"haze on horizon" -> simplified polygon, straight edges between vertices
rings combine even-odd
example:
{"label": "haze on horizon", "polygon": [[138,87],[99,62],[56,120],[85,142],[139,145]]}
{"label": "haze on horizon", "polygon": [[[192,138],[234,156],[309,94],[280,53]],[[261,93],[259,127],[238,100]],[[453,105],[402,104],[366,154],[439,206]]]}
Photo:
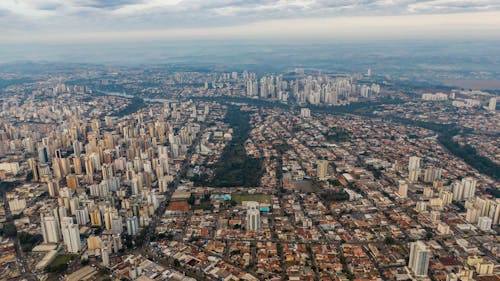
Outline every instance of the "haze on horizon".
{"label": "haze on horizon", "polygon": [[464,39],[485,40],[500,37],[500,1],[494,0],[361,0],[357,1],[303,0],[207,0],[203,1],[197,0],[1,0],[0,5],[0,40],[5,44],[33,43],[106,42],[145,40],[243,39],[288,40],[312,39],[319,40],[357,40],[440,39],[460,40]]}

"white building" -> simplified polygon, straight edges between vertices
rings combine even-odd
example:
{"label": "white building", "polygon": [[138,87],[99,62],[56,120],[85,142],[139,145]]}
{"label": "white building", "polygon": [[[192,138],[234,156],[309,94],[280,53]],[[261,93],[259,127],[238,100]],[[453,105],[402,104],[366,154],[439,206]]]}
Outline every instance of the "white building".
{"label": "white building", "polygon": [[319,179],[324,179],[327,177],[328,173],[328,161],[326,160],[318,160],[317,163],[317,175]]}
{"label": "white building", "polygon": [[78,225],[77,225],[73,223],[73,219],[69,217],[65,217],[67,218],[63,218],[63,222],[61,223],[62,227],[61,230],[64,242],[66,246],[69,253],[77,253],[81,250],[81,245],[80,234]]}
{"label": "white building", "polygon": [[416,276],[427,276],[428,269],[430,257],[431,252],[427,245],[421,241],[417,241],[410,244],[410,255],[409,262],[408,266]]}
{"label": "white building", "polygon": [[479,217],[478,222],[478,227],[483,231],[489,231],[491,230],[492,220],[491,218],[483,216],[484,217]]}
{"label": "white building", "polygon": [[409,181],[413,183],[418,181],[418,180],[420,173],[420,165],[421,159],[420,157],[412,156],[409,158],[408,171],[408,177]]}
{"label": "white building", "polygon": [[137,235],[139,232],[139,225],[137,216],[127,217],[127,234],[133,236]]}
{"label": "white building", "polygon": [[407,198],[408,188],[408,183],[406,181],[402,180],[401,179],[398,183],[399,188],[398,189],[398,193],[401,198]]}
{"label": "white building", "polygon": [[26,201],[27,200],[23,199],[16,198],[8,201],[10,211],[14,214],[18,214],[22,212],[26,207]]}
{"label": "white building", "polygon": [[259,205],[259,204],[260,203],[251,201],[252,202],[247,202],[246,226],[246,229],[249,230],[256,231],[260,229],[261,225]]}
{"label": "white building", "polygon": [[301,116],[305,118],[307,118],[311,117],[310,110],[309,108],[301,108]]}
{"label": "white building", "polygon": [[85,225],[90,221],[89,216],[88,208],[87,207],[83,207],[76,210],[76,220],[78,225]]}
{"label": "white building", "polygon": [[59,243],[60,239],[60,233],[59,224],[57,220],[54,216],[45,216],[41,215],[41,228],[42,234],[44,241],[44,243]]}
{"label": "white building", "polygon": [[493,111],[497,110],[496,109],[497,98],[495,97],[491,97],[493,98],[490,98],[488,106],[488,110]]}
{"label": "white building", "polygon": [[459,201],[466,200],[472,198],[474,198],[477,181],[474,178],[468,177],[464,178],[463,178],[461,182],[454,182],[453,185],[453,200]]}

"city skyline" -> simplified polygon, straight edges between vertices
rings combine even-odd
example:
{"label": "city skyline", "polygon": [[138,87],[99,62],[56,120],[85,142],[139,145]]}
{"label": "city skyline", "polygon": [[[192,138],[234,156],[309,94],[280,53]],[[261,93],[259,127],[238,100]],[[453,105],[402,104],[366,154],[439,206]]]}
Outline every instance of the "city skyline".
{"label": "city skyline", "polygon": [[284,72],[222,71],[211,70],[185,71],[183,66],[160,67],[151,65],[127,67],[91,65],[28,64],[28,68],[1,69],[0,100],[0,201],[0,250],[0,278],[15,280],[100,280],[161,281],[228,280],[232,281],[405,280],[493,281],[498,276],[497,243],[500,220],[500,166],[498,91],[473,90],[424,84],[397,76],[390,78],[369,68],[362,73],[343,73],[295,68]]}
{"label": "city skyline", "polygon": [[0,0],[0,211],[0,280],[32,281],[499,281],[500,187],[500,0],[50,0]]}

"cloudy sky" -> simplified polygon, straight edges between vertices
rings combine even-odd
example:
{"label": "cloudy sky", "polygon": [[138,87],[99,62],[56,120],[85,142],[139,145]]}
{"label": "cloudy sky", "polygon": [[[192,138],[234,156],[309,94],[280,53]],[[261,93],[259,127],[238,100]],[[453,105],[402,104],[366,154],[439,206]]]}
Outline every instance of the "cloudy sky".
{"label": "cloudy sky", "polygon": [[0,0],[0,41],[9,42],[120,40],[129,40],[175,38],[298,38],[312,37],[332,39],[353,39],[370,38],[377,39],[412,38],[500,38],[500,0]]}

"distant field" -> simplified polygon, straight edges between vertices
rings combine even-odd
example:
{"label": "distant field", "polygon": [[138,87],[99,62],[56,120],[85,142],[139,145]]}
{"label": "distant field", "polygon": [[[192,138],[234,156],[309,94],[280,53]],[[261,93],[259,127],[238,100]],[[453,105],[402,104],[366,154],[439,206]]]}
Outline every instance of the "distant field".
{"label": "distant field", "polygon": [[500,89],[500,80],[488,80],[468,79],[464,79],[462,80],[447,80],[443,81],[443,84],[450,86],[460,87],[468,89],[470,88],[473,89]]}
{"label": "distant field", "polygon": [[232,195],[232,200],[236,201],[239,205],[240,204],[244,201],[256,201],[260,203],[264,203],[268,204],[271,202],[271,198],[270,195],[262,194],[235,194],[237,195]]}

